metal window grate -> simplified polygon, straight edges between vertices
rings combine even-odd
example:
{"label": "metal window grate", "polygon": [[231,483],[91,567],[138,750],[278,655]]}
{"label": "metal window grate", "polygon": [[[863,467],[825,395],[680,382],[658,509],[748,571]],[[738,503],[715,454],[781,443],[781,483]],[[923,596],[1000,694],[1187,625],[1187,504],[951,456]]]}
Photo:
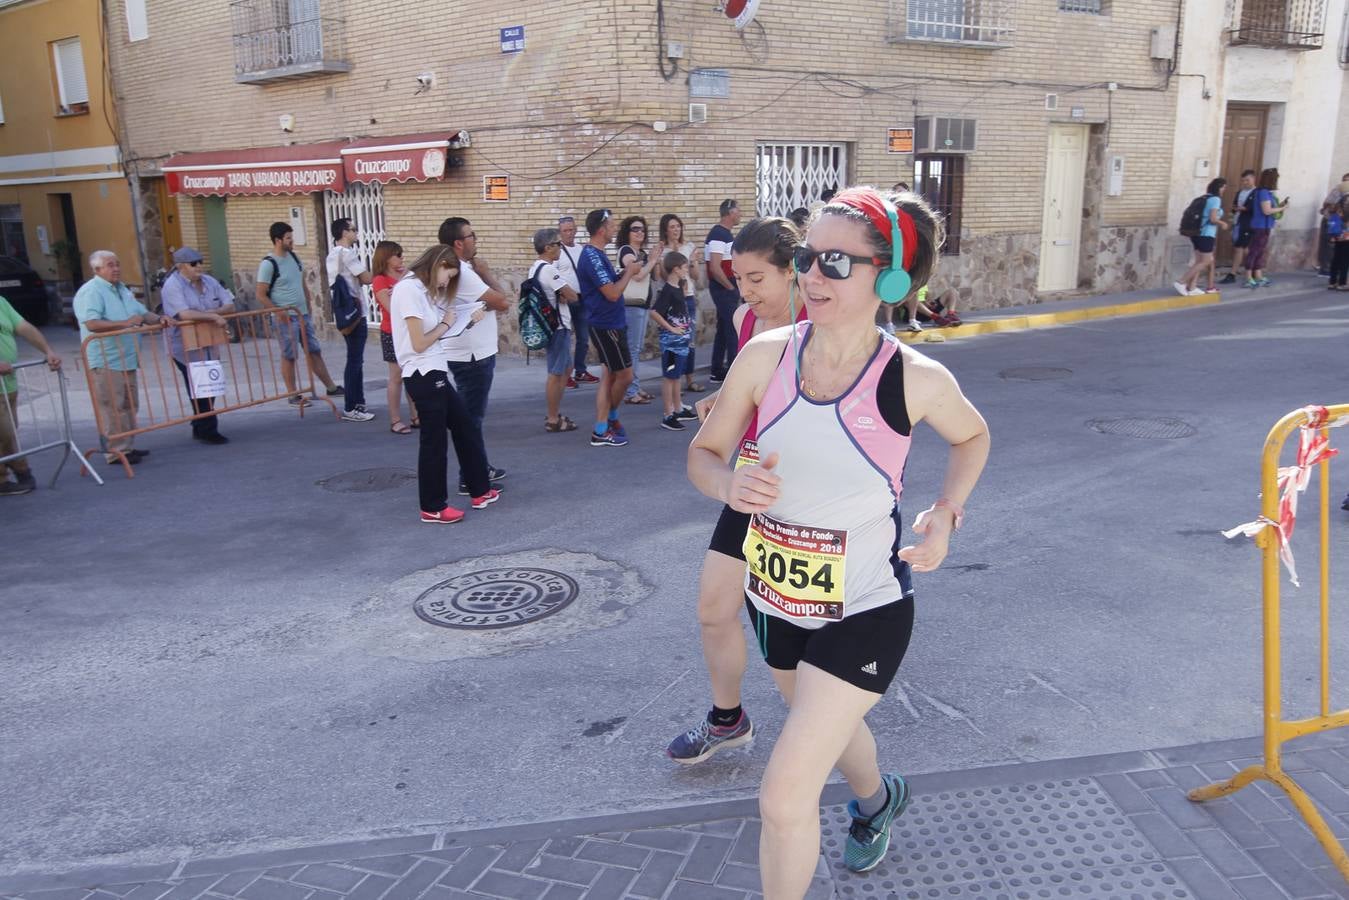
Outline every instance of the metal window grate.
{"label": "metal window grate", "polygon": [[963,185],[965,157],[957,155],[928,155],[915,157],[913,190],[922,197],[937,212],[944,222],[946,235],[942,250],[942,255],[955,255],[959,254],[963,196]]}
{"label": "metal window grate", "polygon": [[[368,266],[372,263],[376,245],[385,238],[385,222],[382,186],[379,182],[349,184],[344,192],[326,191],[324,195],[325,221],[325,230],[331,222],[339,218],[350,219],[357,231],[357,239],[354,248]],[[362,284],[361,291],[366,302],[368,323],[372,327],[377,327],[382,318],[379,306],[374,300],[370,286]],[[334,273],[327,273],[330,281]]]}
{"label": "metal window grate", "polygon": [[759,143],[756,147],[756,213],[761,216],[787,216],[795,209],[808,206],[819,198],[826,189],[838,190],[848,184],[848,146],[842,143]]}
{"label": "metal window grate", "polygon": [[951,43],[996,49],[1011,46],[1014,29],[1015,0],[890,0],[888,39],[893,42],[908,41]]}
{"label": "metal window grate", "polygon": [[1325,0],[1244,0],[1238,27],[1230,32],[1231,44],[1302,50],[1321,49],[1324,39]]}
{"label": "metal window grate", "polygon": [[[312,72],[348,71],[351,65],[345,61],[344,20],[323,15],[323,0],[234,0],[231,5],[236,80],[256,80]],[[267,76],[262,79],[249,76]]]}
{"label": "metal window grate", "polygon": [[1098,15],[1104,14],[1104,0],[1058,0],[1058,9],[1062,12],[1078,13]]}

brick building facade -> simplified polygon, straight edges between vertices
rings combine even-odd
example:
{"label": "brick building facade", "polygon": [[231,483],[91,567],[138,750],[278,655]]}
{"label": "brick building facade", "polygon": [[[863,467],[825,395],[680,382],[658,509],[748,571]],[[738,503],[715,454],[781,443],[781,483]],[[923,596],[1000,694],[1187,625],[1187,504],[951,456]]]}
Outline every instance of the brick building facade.
{"label": "brick building facade", "polygon": [[[785,212],[840,184],[912,182],[949,214],[953,233],[938,276],[976,308],[1032,302],[1062,292],[1102,292],[1154,286],[1163,278],[1175,83],[1151,53],[1151,30],[1176,21],[1179,0],[1149,0],[1116,10],[1104,0],[853,0],[822,4],[791,0],[763,0],[756,20],[742,31],[704,0],[547,0],[514,6],[471,0],[450,6],[425,0],[357,4],[340,0],[160,0],[148,7],[148,38],[128,40],[125,0],[110,0],[108,36],[125,127],[126,167],[148,209],[176,205],[182,240],[206,252],[216,272],[249,294],[270,221],[297,216],[306,233],[299,255],[314,269],[326,250],[326,218],[336,210],[361,209],[369,232],[380,231],[415,253],[428,244],[445,216],[462,214],[473,221],[482,252],[500,272],[520,273],[532,257],[528,236],[560,215],[602,206],[655,221],[666,211],[680,214],[694,239],[704,236],[725,196],[765,212]],[[274,148],[429,133],[445,135],[449,162],[442,178],[324,192],[174,198],[158,185],[173,154]],[[888,129],[916,127],[917,153],[890,152]],[[509,201],[485,200],[485,178],[509,176]],[[171,239],[149,233],[146,251],[153,267]]]}

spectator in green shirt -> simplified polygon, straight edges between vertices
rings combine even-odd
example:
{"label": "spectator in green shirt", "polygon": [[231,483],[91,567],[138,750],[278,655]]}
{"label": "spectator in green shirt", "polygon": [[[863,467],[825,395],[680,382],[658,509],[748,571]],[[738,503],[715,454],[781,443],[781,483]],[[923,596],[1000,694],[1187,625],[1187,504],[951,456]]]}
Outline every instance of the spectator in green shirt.
{"label": "spectator in green shirt", "polygon": [[[13,366],[18,360],[18,347],[16,336],[22,337],[45,356],[48,366],[54,371],[60,370],[61,357],[54,353],[39,330],[24,319],[4,298],[0,296],[0,394],[4,395],[0,400],[0,460],[18,451],[16,408],[18,397],[18,386]],[[37,483],[25,458],[17,458],[0,463],[0,496],[25,494],[34,490]]]}

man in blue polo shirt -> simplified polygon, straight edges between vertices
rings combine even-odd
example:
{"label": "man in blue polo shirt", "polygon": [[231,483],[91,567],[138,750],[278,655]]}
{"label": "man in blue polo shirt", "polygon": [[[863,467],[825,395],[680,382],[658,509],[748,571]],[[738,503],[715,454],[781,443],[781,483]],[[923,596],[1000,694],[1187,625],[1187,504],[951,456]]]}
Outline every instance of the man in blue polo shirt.
{"label": "man in blue polo shirt", "polygon": [[[94,387],[93,401],[97,412],[102,446],[107,463],[117,463],[123,455],[129,464],[137,464],[150,452],[133,449],[134,435],[109,439],[107,435],[135,431],[138,408],[137,374],[139,366],[139,335],[132,334],[106,338],[89,342],[86,358]],[[81,340],[100,334],[145,325],[160,325],[162,320],[146,308],[121,281],[120,261],[111,251],[99,250],[90,255],[89,262],[96,275],[81,286],[74,297],[73,308],[79,322]]]}
{"label": "man in blue polo shirt", "polygon": [[[175,271],[165,281],[161,293],[163,314],[181,323],[206,322],[224,327],[227,322],[221,316],[234,312],[234,296],[214,278],[203,271],[204,259],[194,248],[184,247],[174,252]],[[213,408],[213,398],[194,398],[189,364],[218,359],[215,350],[209,346],[186,351],[181,330],[173,327],[166,334],[174,363],[184,379],[190,401],[196,414],[210,412]],[[211,415],[191,421],[194,439],[213,446],[228,443],[228,438],[219,433],[217,416]]]}
{"label": "man in blue polo shirt", "polygon": [[630,258],[621,275],[616,273],[605,249],[617,233],[618,221],[610,210],[598,209],[587,214],[586,225],[591,240],[580,252],[577,269],[581,300],[584,305],[591,343],[604,368],[596,396],[596,422],[590,440],[592,446],[625,446],[629,441],[616,413],[633,376],[631,357],[627,342],[623,289],[641,267],[635,256]]}

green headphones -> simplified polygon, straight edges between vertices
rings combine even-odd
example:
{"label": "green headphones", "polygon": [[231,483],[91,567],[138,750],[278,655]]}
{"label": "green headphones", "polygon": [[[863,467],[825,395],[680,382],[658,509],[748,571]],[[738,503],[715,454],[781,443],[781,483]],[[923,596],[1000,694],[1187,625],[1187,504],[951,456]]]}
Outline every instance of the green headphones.
{"label": "green headphones", "polygon": [[891,229],[892,257],[890,267],[878,273],[875,284],[875,292],[882,302],[891,305],[900,303],[908,296],[911,286],[911,275],[903,268],[904,244],[897,212],[893,204],[882,198]]}

